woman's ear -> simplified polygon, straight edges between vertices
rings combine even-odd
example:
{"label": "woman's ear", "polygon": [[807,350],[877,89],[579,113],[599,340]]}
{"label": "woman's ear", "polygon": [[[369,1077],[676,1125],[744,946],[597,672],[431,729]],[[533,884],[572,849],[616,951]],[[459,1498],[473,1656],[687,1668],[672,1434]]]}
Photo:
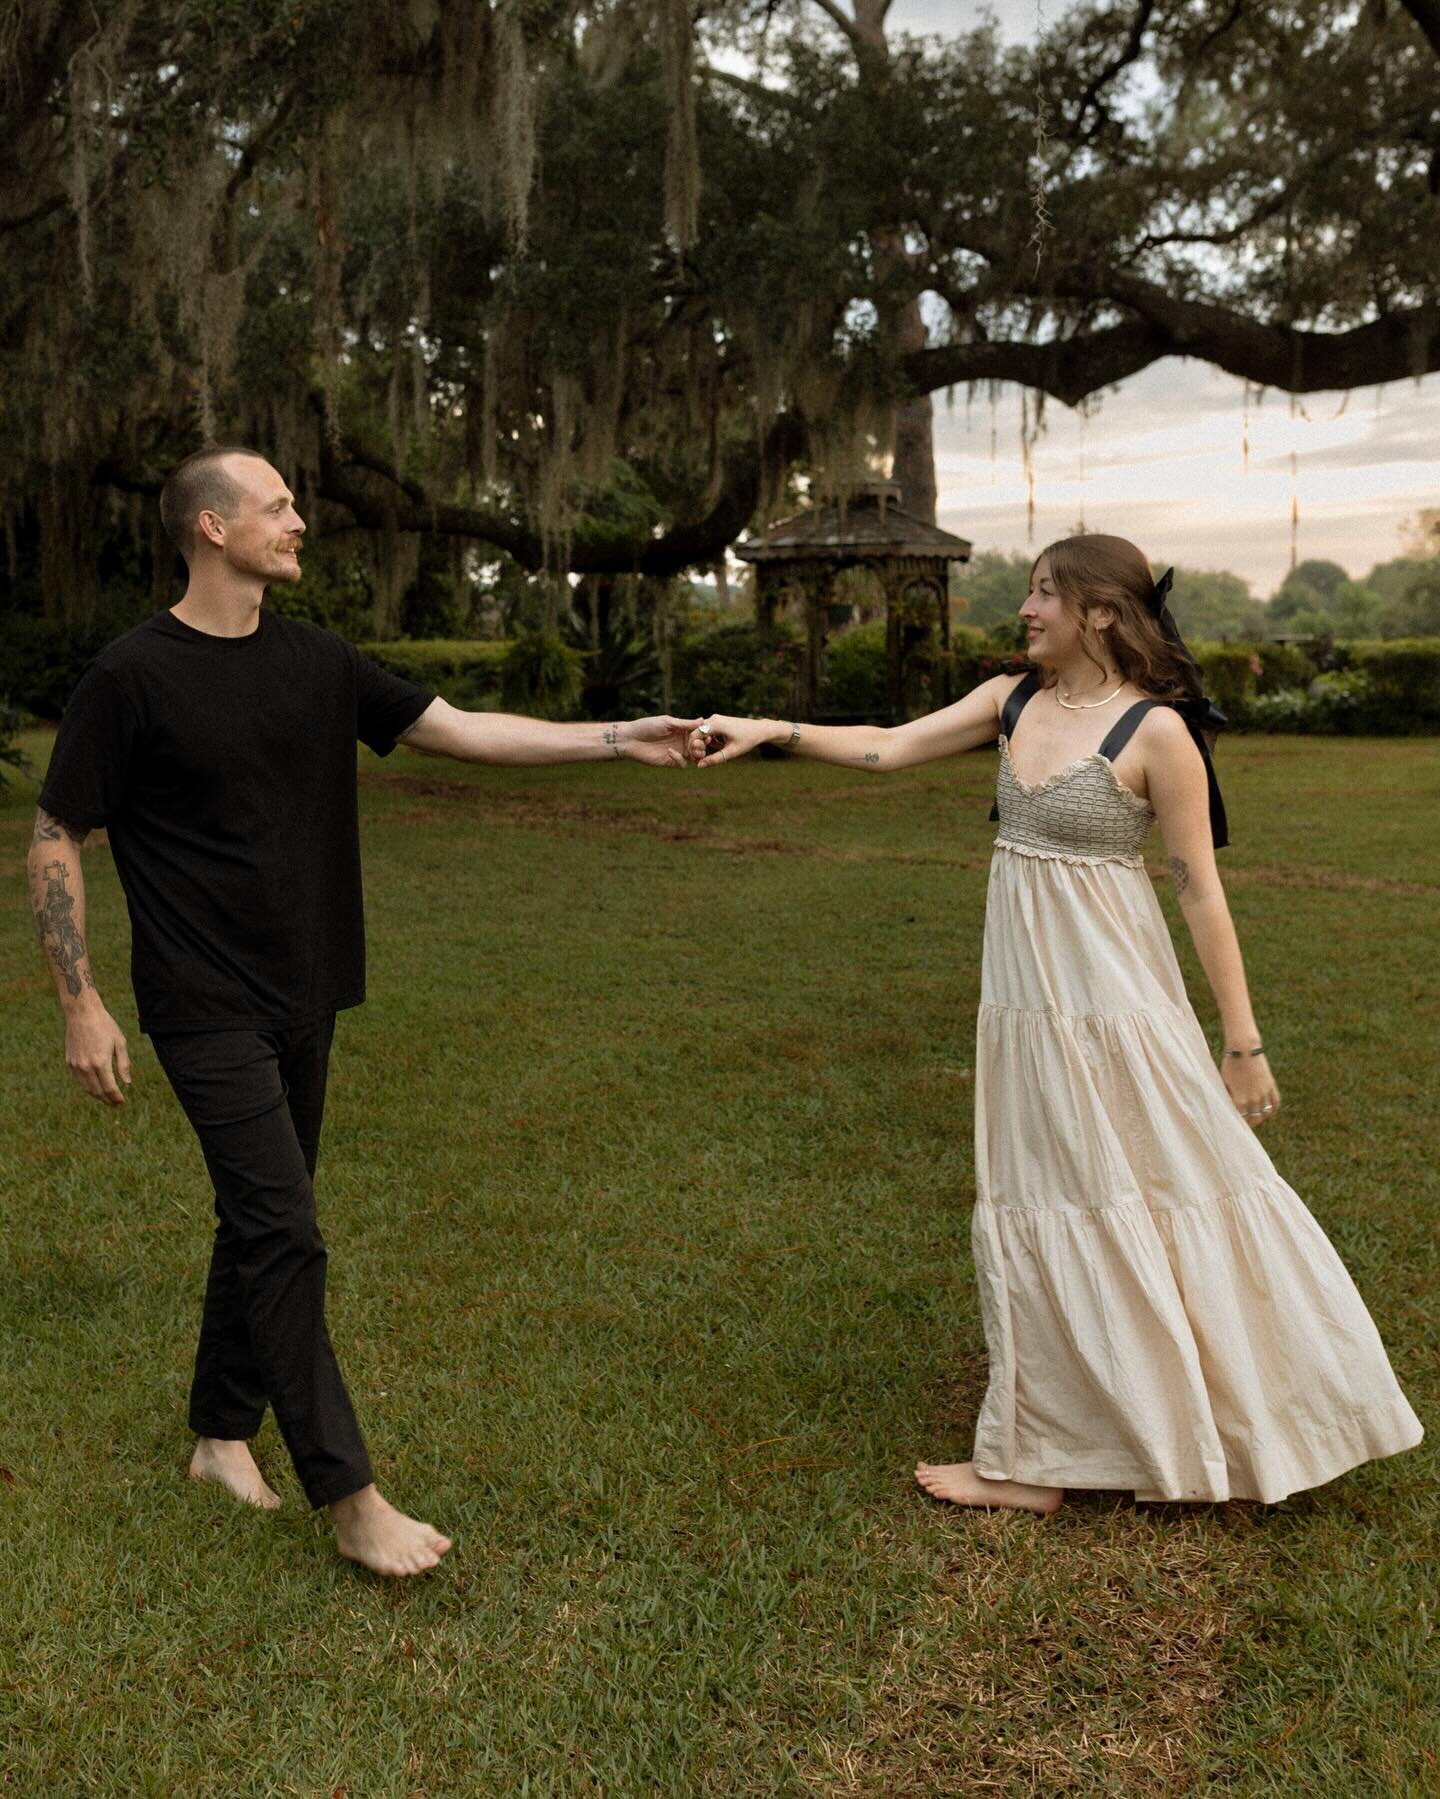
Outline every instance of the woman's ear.
{"label": "woman's ear", "polygon": [[1087,624],[1097,631],[1103,631],[1109,629],[1115,621],[1115,613],[1111,607],[1104,605],[1098,605],[1088,610],[1086,617]]}

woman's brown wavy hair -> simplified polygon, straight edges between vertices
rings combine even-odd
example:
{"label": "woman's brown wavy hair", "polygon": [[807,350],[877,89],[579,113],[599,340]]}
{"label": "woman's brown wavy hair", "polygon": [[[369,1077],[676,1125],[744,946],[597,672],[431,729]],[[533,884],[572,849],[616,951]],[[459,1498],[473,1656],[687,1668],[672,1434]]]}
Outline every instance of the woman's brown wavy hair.
{"label": "woman's brown wavy hair", "polygon": [[[1040,552],[1031,568],[1031,581],[1040,559],[1048,559],[1051,580],[1068,614],[1080,627],[1085,654],[1103,673],[1105,666],[1100,630],[1090,623],[1090,613],[1098,607],[1110,608],[1114,619],[1105,631],[1112,659],[1122,675],[1148,696],[1168,701],[1199,697],[1201,690],[1195,663],[1165,637],[1150,606],[1155,584],[1147,559],[1133,543],[1113,535],[1087,534],[1059,540]],[[1052,670],[1042,677],[1048,687],[1057,678]]]}

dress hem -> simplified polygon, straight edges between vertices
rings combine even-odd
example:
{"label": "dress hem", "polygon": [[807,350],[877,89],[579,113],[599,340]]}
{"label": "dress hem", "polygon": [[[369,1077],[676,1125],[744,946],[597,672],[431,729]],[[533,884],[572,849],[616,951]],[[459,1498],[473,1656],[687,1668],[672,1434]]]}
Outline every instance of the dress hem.
{"label": "dress hem", "polygon": [[1138,1503],[1177,1503],[1216,1504],[1237,1501],[1275,1505],[1297,1493],[1313,1490],[1367,1463],[1407,1452],[1423,1441],[1424,1432],[1404,1397],[1378,1417],[1372,1412],[1356,1413],[1323,1435],[1322,1443],[1338,1442],[1332,1455],[1315,1454],[1303,1468],[1292,1453],[1285,1458],[1292,1465],[1269,1480],[1231,1472],[1228,1464],[1202,1464],[1217,1477],[1181,1492],[1153,1485],[1153,1470],[1116,1470],[1102,1479],[1087,1471],[1083,1479],[1073,1478],[1059,1464],[1029,1463],[1016,1456],[1012,1471],[992,1474],[977,1451],[972,1465],[981,1477],[1080,1491],[1130,1492]]}

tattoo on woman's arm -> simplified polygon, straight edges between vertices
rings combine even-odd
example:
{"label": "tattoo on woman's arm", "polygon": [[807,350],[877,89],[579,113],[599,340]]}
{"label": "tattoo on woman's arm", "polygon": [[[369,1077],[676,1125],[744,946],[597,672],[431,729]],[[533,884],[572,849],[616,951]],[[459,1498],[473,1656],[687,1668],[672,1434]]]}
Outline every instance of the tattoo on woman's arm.
{"label": "tattoo on woman's arm", "polygon": [[1186,889],[1190,879],[1188,864],[1184,859],[1171,857],[1169,864],[1170,869],[1175,885],[1177,896],[1182,895]]}
{"label": "tattoo on woman's arm", "polygon": [[37,931],[42,949],[46,951],[59,971],[71,996],[76,997],[86,988],[95,989],[96,983],[89,967],[82,969],[81,964],[88,961],[88,950],[75,919],[75,898],[68,892],[67,881],[69,869],[62,860],[46,864],[44,869],[45,895],[35,912]]}
{"label": "tattoo on woman's arm", "polygon": [[879,752],[866,752],[863,759],[868,764],[878,764],[880,760]]}

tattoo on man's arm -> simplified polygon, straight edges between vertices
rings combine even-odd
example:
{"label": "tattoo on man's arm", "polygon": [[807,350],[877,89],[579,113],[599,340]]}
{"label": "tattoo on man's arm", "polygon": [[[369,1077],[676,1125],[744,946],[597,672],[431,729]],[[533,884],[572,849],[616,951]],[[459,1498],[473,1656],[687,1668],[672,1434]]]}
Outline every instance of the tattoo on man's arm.
{"label": "tattoo on man's arm", "polygon": [[41,844],[58,842],[66,838],[78,845],[82,843],[89,834],[89,827],[82,827],[69,824],[41,808],[37,812],[32,839],[32,843]]}
{"label": "tattoo on man's arm", "polygon": [[59,971],[71,996],[76,997],[86,988],[95,989],[96,983],[88,966],[82,970],[81,964],[88,961],[88,951],[75,919],[75,898],[69,893],[67,885],[68,867],[64,862],[54,861],[44,867],[45,894],[35,913],[38,935],[42,949],[47,952]]}
{"label": "tattoo on man's arm", "polygon": [[607,725],[602,734],[604,743],[610,747],[617,758],[621,757],[622,753],[620,745],[620,730],[618,725]]}
{"label": "tattoo on man's arm", "polygon": [[868,764],[878,764],[880,760],[879,752],[865,752],[863,760]]}
{"label": "tattoo on man's arm", "polygon": [[1190,876],[1187,862],[1180,858],[1171,857],[1169,864],[1170,869],[1175,885],[1177,896],[1182,895],[1188,885]]}

